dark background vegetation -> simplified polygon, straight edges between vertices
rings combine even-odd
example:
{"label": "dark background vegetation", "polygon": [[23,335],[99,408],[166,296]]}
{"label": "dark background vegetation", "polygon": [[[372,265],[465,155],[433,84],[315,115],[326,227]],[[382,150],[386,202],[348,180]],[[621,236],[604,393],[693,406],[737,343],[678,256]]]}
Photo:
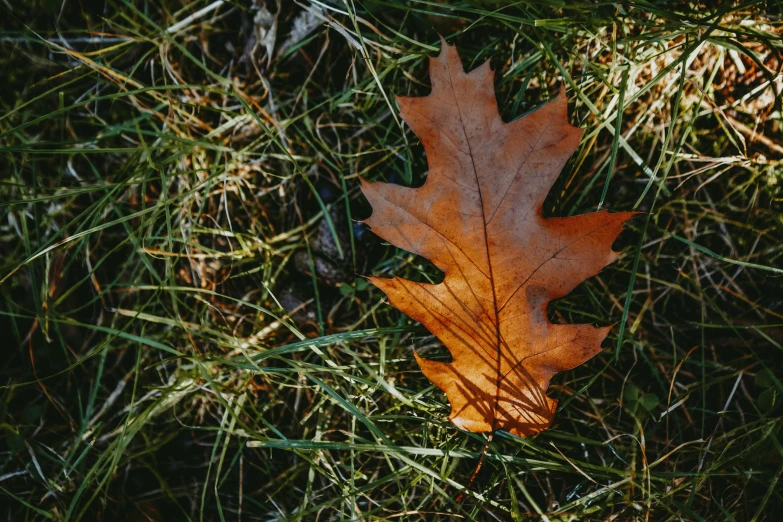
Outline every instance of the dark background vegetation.
{"label": "dark background vegetation", "polygon": [[[783,353],[781,10],[778,2],[645,2],[298,0],[234,1],[0,0],[0,486],[0,520],[210,520],[780,520]],[[449,424],[446,398],[420,374],[411,352],[447,357],[437,339],[394,309],[360,275],[374,274],[437,281],[439,272],[425,261],[384,243],[357,222],[370,212],[358,189],[358,176],[415,186],[426,177],[426,158],[416,138],[399,120],[392,94],[427,94],[426,58],[439,50],[438,32],[457,44],[467,69],[491,59],[501,112],[508,121],[534,109],[566,85],[572,123],[585,129],[582,144],[551,193],[545,210],[550,215],[568,215],[603,208],[644,211],[614,245],[624,256],[549,309],[554,322],[616,323],[602,354],[573,371],[556,376],[549,394],[561,401],[553,429],[531,439],[463,433]],[[459,502],[483,451],[487,455],[475,480]]]}

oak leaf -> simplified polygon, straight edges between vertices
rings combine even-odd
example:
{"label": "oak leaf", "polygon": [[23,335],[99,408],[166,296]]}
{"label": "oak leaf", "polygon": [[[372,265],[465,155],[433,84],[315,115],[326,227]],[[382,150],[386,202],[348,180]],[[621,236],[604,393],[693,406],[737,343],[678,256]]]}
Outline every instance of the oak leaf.
{"label": "oak leaf", "polygon": [[423,97],[397,97],[402,117],[421,140],[430,166],[425,184],[419,188],[363,180],[362,190],[374,210],[366,222],[376,234],[398,247],[427,258],[446,274],[441,284],[426,284],[399,278],[370,277],[372,283],[385,292],[391,304],[428,328],[450,350],[453,362],[439,362],[415,356],[425,376],[446,393],[451,405],[450,421],[458,427],[476,433],[502,429],[519,436],[531,436],[549,427],[557,402],[545,395],[552,375],[576,367],[597,354],[610,327],[594,327],[588,324],[552,324],[547,317],[546,304],[569,293],[581,282],[594,275],[620,255],[610,247],[633,212],[611,213],[604,211],[569,217],[543,218],[542,204],[556,178],[579,144],[581,131],[568,123],[566,97],[562,88],[558,97],[527,116],[506,124],[500,119],[489,62],[465,74],[457,50],[443,41],[440,56],[430,59],[431,93]]}

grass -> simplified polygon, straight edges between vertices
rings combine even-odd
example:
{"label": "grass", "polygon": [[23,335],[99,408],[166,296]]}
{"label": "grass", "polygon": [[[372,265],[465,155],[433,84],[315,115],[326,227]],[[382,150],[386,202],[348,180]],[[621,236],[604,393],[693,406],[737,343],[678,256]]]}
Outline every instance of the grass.
{"label": "grass", "polygon": [[[0,343],[5,361],[0,369],[0,513],[3,520],[684,520],[775,521],[783,504],[780,398],[783,388],[783,218],[781,7],[775,2],[654,3],[331,0],[264,2],[2,1],[0,129]],[[625,255],[549,309],[554,321],[617,324],[599,357],[554,379],[550,394],[561,401],[553,428],[532,439],[464,433],[448,424],[448,401],[419,372],[411,350],[433,357],[446,353],[436,338],[385,303],[384,296],[358,276],[371,274],[437,281],[438,273],[427,261],[383,243],[357,222],[370,212],[358,189],[358,176],[419,185],[427,172],[423,148],[399,119],[391,93],[421,95],[428,91],[426,61],[439,47],[437,32],[457,43],[467,68],[492,60],[501,111],[507,121],[533,109],[566,85],[573,123],[585,129],[581,145],[546,202],[549,215],[569,215],[604,208],[643,211],[614,246]],[[483,450],[487,453],[476,480],[467,487]]]}

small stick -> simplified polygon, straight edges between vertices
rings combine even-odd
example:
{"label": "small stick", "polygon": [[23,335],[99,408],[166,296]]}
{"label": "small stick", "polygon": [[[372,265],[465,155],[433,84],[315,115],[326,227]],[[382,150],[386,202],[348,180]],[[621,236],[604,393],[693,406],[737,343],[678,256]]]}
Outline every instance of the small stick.
{"label": "small stick", "polygon": [[490,444],[493,438],[494,432],[489,434],[489,435],[481,453],[479,460],[475,469],[473,472],[465,489],[456,497],[455,501],[458,503],[462,501],[465,497],[465,493],[469,490],[473,484],[481,468],[484,461]]}

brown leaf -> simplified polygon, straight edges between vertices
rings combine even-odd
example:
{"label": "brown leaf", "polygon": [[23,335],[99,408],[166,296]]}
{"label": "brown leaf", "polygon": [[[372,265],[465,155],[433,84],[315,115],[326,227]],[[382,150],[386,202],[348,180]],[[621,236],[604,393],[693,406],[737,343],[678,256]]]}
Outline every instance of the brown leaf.
{"label": "brown leaf", "polygon": [[403,119],[422,140],[430,167],[424,186],[414,189],[392,184],[363,181],[362,190],[374,209],[367,222],[378,235],[402,249],[424,256],[446,274],[442,284],[431,285],[398,278],[370,278],[387,295],[392,305],[423,324],[445,344],[454,359],[449,364],[416,357],[425,375],[446,393],[452,408],[450,419],[457,427],[476,433],[503,429],[520,436],[531,436],[549,427],[557,402],[545,395],[552,375],[573,368],[597,354],[610,327],[596,328],[587,324],[553,324],[547,319],[546,304],[571,292],[580,282],[594,275],[619,256],[610,246],[634,213],[599,212],[564,218],[542,218],[542,204],[555,179],[579,144],[581,131],[568,123],[566,97],[562,88],[558,97],[531,114],[507,124],[499,116],[489,62],[465,74],[457,50],[443,42],[439,57],[430,59],[431,93],[423,97],[397,97]]}

